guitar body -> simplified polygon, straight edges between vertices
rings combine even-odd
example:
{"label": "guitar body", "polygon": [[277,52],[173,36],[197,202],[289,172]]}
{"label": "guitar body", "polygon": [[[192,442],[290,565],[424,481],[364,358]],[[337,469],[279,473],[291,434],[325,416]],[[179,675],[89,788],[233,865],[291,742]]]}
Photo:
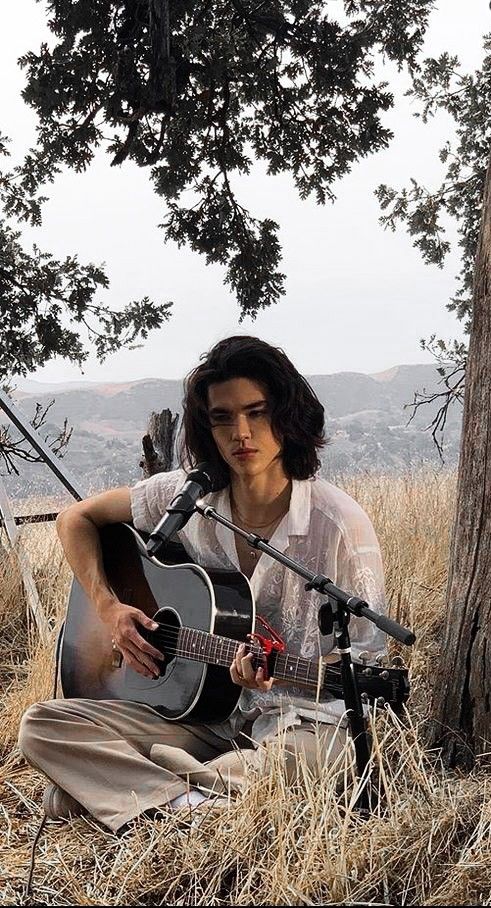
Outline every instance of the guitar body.
{"label": "guitar body", "polygon": [[[267,627],[269,638],[257,634],[254,602],[249,582],[242,573],[232,570],[206,570],[190,561],[181,545],[167,546],[164,557],[173,563],[165,563],[148,556],[143,538],[128,524],[115,524],[104,528],[101,533],[104,566],[110,584],[120,601],[137,607],[158,622],[158,630],[148,631],[140,626],[140,633],[165,654],[158,679],[147,678],[135,672],[124,663],[118,650],[113,649],[111,635],[77,581],[73,581],[61,641],[60,681],[64,697],[132,701],[151,706],[168,720],[210,724],[225,721],[236,708],[242,689],[231,681],[229,669],[239,643],[246,642],[246,651],[252,653],[254,667],[264,666],[269,674],[288,683],[308,687],[315,694],[344,696],[340,666],[320,664],[285,651],[281,641],[274,642],[274,629]],[[407,669],[352,664],[360,693],[375,701],[382,700],[399,709],[407,699],[410,690]]]}
{"label": "guitar body", "polygon": [[[101,532],[104,567],[111,587],[121,601],[139,608],[152,618],[156,616],[166,630],[157,642],[152,637],[152,642],[166,654],[159,678],[154,680],[140,675],[116,658],[108,628],[100,621],[95,609],[76,580],[72,584],[61,641],[60,679],[64,697],[136,701],[154,707],[165,719],[190,723],[211,723],[225,721],[236,707],[242,689],[231,681],[228,669],[222,665],[207,664],[177,655],[173,651],[179,627],[188,627],[241,642],[254,630],[255,608],[250,586],[244,575],[236,571],[206,570],[193,563],[164,564],[148,557],[142,537],[128,524],[115,524],[104,528]],[[170,557],[177,561],[185,552],[180,546],[170,546]]]}

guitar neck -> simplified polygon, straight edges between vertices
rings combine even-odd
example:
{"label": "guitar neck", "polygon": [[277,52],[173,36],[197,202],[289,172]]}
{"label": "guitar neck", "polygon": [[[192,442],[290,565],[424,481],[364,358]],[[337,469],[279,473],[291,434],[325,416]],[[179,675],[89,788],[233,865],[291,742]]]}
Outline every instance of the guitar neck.
{"label": "guitar neck", "polygon": [[[240,644],[239,642],[225,637],[188,627],[180,627],[178,634],[176,655],[196,661],[227,667],[231,665]],[[285,680],[297,685],[322,689],[326,681],[326,666],[295,655],[280,652],[268,657],[268,672],[279,680]],[[262,661],[262,651],[257,644],[246,643],[246,652],[254,655],[254,663],[258,668]],[[329,667],[333,683],[329,685],[330,689],[341,688],[339,670]]]}
{"label": "guitar neck", "polygon": [[[268,674],[278,680],[287,681],[294,685],[306,687],[323,695],[327,693],[340,697],[345,696],[340,666],[318,662],[284,652],[272,652],[267,658]],[[175,655],[198,662],[229,668],[240,645],[239,641],[193,628],[180,626],[176,634],[175,641],[172,648]],[[353,662],[353,667],[360,693],[365,693],[371,701],[381,699],[398,708],[406,701],[409,693],[408,669],[396,668],[389,669],[375,666],[362,666]],[[245,643],[247,653],[253,653],[253,665],[255,669],[264,664],[265,654],[257,641]]]}

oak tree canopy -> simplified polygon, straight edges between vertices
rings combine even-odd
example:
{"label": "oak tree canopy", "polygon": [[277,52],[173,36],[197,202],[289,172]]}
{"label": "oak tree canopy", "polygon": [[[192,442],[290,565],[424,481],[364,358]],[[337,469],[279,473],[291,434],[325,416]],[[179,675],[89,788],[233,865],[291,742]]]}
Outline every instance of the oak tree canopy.
{"label": "oak tree canopy", "polygon": [[319,203],[334,199],[334,185],[360,159],[387,146],[392,136],[382,117],[394,102],[389,86],[375,75],[376,60],[390,60],[415,72],[432,0],[341,0],[335,3],[312,0],[55,0],[47,0],[51,41],[20,58],[27,77],[23,97],[38,116],[37,142],[21,165],[0,179],[5,216],[1,224],[0,303],[4,340],[0,361],[0,374],[26,372],[57,354],[81,363],[88,353],[77,333],[77,326],[88,321],[96,353],[101,357],[160,325],[170,314],[170,303],[155,305],[148,299],[128,304],[120,313],[108,310],[96,298],[109,282],[102,266],[80,264],[74,255],[60,262],[38,249],[27,251],[12,220],[40,224],[45,188],[65,166],[83,172],[102,147],[115,167],[130,161],[147,169],[156,192],[163,199],[163,237],[185,244],[226,269],[224,279],[238,300],[241,316],[251,315],[279,300],[285,289],[277,224],[270,218],[259,218],[238,198],[234,178],[248,173],[256,160],[265,162],[269,174],[289,172],[302,199],[312,194]]}

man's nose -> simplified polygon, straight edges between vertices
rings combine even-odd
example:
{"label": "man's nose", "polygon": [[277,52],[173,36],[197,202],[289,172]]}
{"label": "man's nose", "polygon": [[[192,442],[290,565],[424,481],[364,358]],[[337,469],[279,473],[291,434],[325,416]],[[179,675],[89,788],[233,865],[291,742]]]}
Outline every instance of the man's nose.
{"label": "man's nose", "polygon": [[248,419],[246,414],[239,414],[233,425],[233,439],[241,439],[245,438],[250,437],[251,433]]}

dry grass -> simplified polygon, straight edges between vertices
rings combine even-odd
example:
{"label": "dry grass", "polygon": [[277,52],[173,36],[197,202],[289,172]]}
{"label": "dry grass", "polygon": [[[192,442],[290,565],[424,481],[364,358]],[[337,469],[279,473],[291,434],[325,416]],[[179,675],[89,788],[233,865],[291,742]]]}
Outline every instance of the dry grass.
{"label": "dry grass", "polygon": [[[438,655],[450,525],[455,491],[454,477],[442,474],[395,478],[358,477],[341,483],[370,513],[382,544],[391,614],[417,631],[418,639],[410,658],[412,686],[409,714],[401,719],[386,711],[374,718],[371,776],[380,793],[377,807],[365,821],[353,807],[356,787],[349,770],[349,752],[343,754],[339,766],[324,769],[321,781],[314,781],[304,769],[296,788],[286,786],[280,745],[270,749],[270,773],[262,778],[251,775],[247,791],[218,824],[210,814],[197,830],[174,818],[157,823],[142,820],[123,839],[117,839],[90,819],[80,818],[68,824],[50,824],[40,840],[32,902],[53,905],[315,905],[338,904],[409,905],[491,905],[491,809],[488,777],[483,772],[461,777],[443,772],[436,755],[425,750],[422,727],[427,713],[432,667]],[[39,647],[27,617],[14,561],[5,565],[0,589],[2,717],[0,730],[3,755],[1,821],[5,830],[0,847],[0,904],[25,904],[24,888],[33,836],[40,818],[39,800],[44,779],[22,762],[15,745],[19,718],[29,703],[52,695],[52,651]],[[42,601],[55,623],[60,623],[70,578],[51,528],[26,528],[23,539],[34,565]],[[339,772],[347,773],[346,793],[341,797],[335,794]]]}

